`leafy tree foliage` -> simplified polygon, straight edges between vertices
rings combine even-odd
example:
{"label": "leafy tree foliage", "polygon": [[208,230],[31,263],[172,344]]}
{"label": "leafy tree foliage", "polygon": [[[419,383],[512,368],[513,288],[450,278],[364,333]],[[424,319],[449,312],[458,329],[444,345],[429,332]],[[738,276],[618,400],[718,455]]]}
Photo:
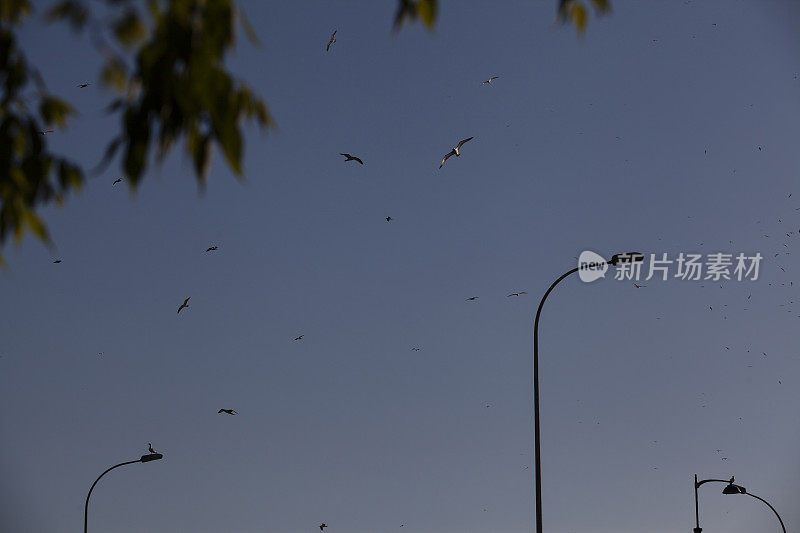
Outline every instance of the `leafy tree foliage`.
{"label": "leafy tree foliage", "polygon": [[[152,158],[160,162],[181,139],[194,164],[194,172],[201,186],[206,178],[213,145],[217,145],[234,174],[241,177],[243,145],[241,128],[243,120],[251,120],[263,129],[275,125],[265,103],[244,83],[234,78],[224,67],[225,54],[234,46],[237,22],[241,22],[248,36],[255,42],[254,32],[232,0],[149,0],[144,4],[130,0],[105,0],[113,19],[101,22],[93,17],[90,7],[83,0],[65,0],[57,3],[44,15],[49,22],[67,22],[76,32],[90,31],[93,44],[104,59],[100,81],[117,94],[108,111],[120,117],[120,133],[108,144],[100,169],[119,153],[128,185],[136,188]],[[0,4],[0,172],[0,246],[11,236],[18,242],[27,229],[48,243],[48,231],[36,213],[36,208],[51,201],[62,202],[69,193],[81,187],[86,172],[70,160],[48,152],[45,134],[49,129],[63,127],[74,110],[68,103],[49,93],[37,71],[28,64],[14,33],[33,12],[29,0],[3,0]],[[29,102],[37,102],[35,113]]]}

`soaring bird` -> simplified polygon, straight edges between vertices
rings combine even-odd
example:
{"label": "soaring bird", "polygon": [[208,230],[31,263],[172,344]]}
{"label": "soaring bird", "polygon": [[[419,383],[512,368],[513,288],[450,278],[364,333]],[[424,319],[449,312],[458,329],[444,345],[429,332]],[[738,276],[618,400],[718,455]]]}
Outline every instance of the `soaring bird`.
{"label": "soaring bird", "polygon": [[92,84],[90,83],[83,83],[85,84],[80,84],[76,87],[83,88],[84,88]]}
{"label": "soaring bird", "polygon": [[300,335],[294,339],[294,341],[298,341],[303,339],[304,335]]}
{"label": "soaring bird", "polygon": [[321,523],[319,527],[322,532],[323,530],[323,528],[328,527],[326,523]]}
{"label": "soaring bird", "polygon": [[470,297],[465,300],[469,301],[473,301],[478,299],[480,297],[474,296],[472,297]]}
{"label": "soaring bird", "polygon": [[238,414],[235,410],[231,409],[220,409],[217,414],[226,413],[230,415],[236,415]]}
{"label": "soaring bird", "polygon": [[153,454],[157,453],[153,448],[151,444],[151,443],[148,442],[148,449],[151,454]]}
{"label": "soaring bird", "polygon": [[341,153],[339,154],[346,157],[345,162],[353,160],[363,165],[363,161],[359,158],[351,155],[347,153]]}
{"label": "soaring bird", "polygon": [[114,185],[118,183],[123,181],[122,177],[117,179],[111,184]]}
{"label": "soaring bird", "polygon": [[499,76],[494,76],[489,79],[483,82],[482,82],[480,86],[487,84],[491,85],[492,81],[495,79],[499,78]]}
{"label": "soaring bird", "polygon": [[331,45],[336,42],[335,36],[338,30],[334,30],[326,47],[326,52],[330,50]]}
{"label": "soaring bird", "polygon": [[184,308],[188,308],[189,307],[188,302],[190,299],[190,297],[187,297],[183,303],[179,308],[177,312],[179,315],[180,311]]}
{"label": "soaring bird", "polygon": [[413,351],[419,351],[422,349],[418,347],[414,347],[410,349]]}
{"label": "soaring bird", "polygon": [[52,262],[55,264],[57,264],[62,262],[62,260],[60,259],[58,259]]}
{"label": "soaring bird", "polygon": [[647,287],[645,286],[634,283],[633,284],[638,290],[638,288]]}
{"label": "soaring bird", "polygon": [[460,149],[463,144],[474,138],[470,137],[460,141],[457,146],[453,148],[450,152],[446,154],[442,160],[439,168],[441,169],[447,159],[453,155],[460,157]]}
{"label": "soaring bird", "polygon": [[507,295],[507,297],[515,296],[519,296],[528,293],[525,291],[522,291],[518,292],[513,292]]}
{"label": "soaring bird", "polygon": [[387,222],[391,222],[389,221],[393,220],[391,216],[387,216],[386,219]]}
{"label": "soaring bird", "polygon": [[206,249],[206,252],[215,251],[219,248],[218,247],[217,244]]}
{"label": "soaring bird", "polygon": [[45,131],[40,131],[38,132],[42,135],[46,135],[46,134],[54,132],[54,130],[43,130]]}

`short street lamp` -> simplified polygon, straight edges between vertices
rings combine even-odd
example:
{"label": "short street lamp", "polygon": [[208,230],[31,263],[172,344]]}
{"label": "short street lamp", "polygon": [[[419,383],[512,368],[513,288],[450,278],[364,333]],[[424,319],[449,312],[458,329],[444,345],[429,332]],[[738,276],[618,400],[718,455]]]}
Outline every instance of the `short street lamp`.
{"label": "short street lamp", "polygon": [[731,480],[708,479],[704,480],[698,482],[696,473],[695,475],[694,481],[696,516],[696,527],[693,529],[693,533],[702,533],[702,529],[699,525],[698,496],[698,488],[703,484],[709,482],[716,482],[727,483],[727,486],[723,489],[722,493],[727,495],[732,494],[746,494],[763,502],[771,509],[778,519],[784,533],[787,533],[783,522],[780,516],[772,505],[765,500],[751,493],[748,493],[744,487],[734,484],[734,476],[729,479]]}
{"label": "short street lamp", "polygon": [[92,485],[87,496],[85,505],[84,528],[84,533],[87,533],[88,521],[88,510],[89,500],[93,490],[98,481],[107,473],[112,470],[121,466],[136,463],[143,463],[152,461],[162,459],[163,455],[159,453],[150,453],[152,454],[142,455],[140,459],[121,463],[110,467],[99,476]]}

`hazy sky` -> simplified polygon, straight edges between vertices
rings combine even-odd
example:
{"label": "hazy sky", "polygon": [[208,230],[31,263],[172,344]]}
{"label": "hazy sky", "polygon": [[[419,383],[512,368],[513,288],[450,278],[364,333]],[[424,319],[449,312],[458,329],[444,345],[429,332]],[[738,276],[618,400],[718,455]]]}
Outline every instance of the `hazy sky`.
{"label": "hazy sky", "polygon": [[[60,208],[43,211],[58,249],[49,250],[33,238],[3,250],[10,267],[0,275],[0,530],[14,533],[79,532],[87,490],[104,468],[145,454],[148,440],[165,460],[119,468],[102,479],[92,497],[88,530],[115,533],[233,532],[314,533],[323,520],[331,533],[408,533],[521,533],[533,530],[532,322],[540,297],[552,281],[575,264],[580,251],[669,253],[762,253],[758,281],[643,281],[639,290],[629,281],[567,279],[550,297],[541,320],[540,353],[544,522],[545,532],[689,532],[694,525],[692,476],[730,478],[774,504],[790,531],[800,527],[800,371],[798,279],[800,192],[798,185],[799,3],[772,1],[614,2],[611,16],[591,19],[585,37],[554,23],[557,0],[496,2],[443,0],[434,34],[415,24],[391,35],[395,0],[279,2],[242,2],[263,44],[255,48],[243,38],[228,64],[265,98],[279,128],[265,136],[248,128],[244,184],[234,180],[216,151],[207,192],[199,195],[188,158],[179,153],[149,172],[135,197],[121,183],[118,161]],[[47,139],[54,149],[91,167],[119,125],[102,111],[111,96],[98,84],[99,60],[87,39],[34,21],[22,33],[23,45],[51,89],[72,101],[81,115]],[[701,524],[706,532],[780,531],[770,509],[751,497],[721,495],[721,483],[700,488]],[[438,171],[439,160],[460,138],[475,137]],[[344,163],[340,151],[360,156],[366,164]],[[334,28],[338,37],[330,52],[323,50]],[[236,408],[238,416],[217,415],[219,408]],[[190,295],[190,307],[176,316],[177,307]]]}

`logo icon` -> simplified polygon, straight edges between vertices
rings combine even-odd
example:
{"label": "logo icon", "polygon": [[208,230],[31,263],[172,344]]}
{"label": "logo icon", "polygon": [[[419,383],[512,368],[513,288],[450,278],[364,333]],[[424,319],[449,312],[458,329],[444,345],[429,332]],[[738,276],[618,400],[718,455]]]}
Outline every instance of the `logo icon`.
{"label": "logo icon", "polygon": [[591,251],[582,251],[579,257],[579,276],[582,282],[591,282],[604,277],[608,269],[608,263],[603,257],[596,253]]}

